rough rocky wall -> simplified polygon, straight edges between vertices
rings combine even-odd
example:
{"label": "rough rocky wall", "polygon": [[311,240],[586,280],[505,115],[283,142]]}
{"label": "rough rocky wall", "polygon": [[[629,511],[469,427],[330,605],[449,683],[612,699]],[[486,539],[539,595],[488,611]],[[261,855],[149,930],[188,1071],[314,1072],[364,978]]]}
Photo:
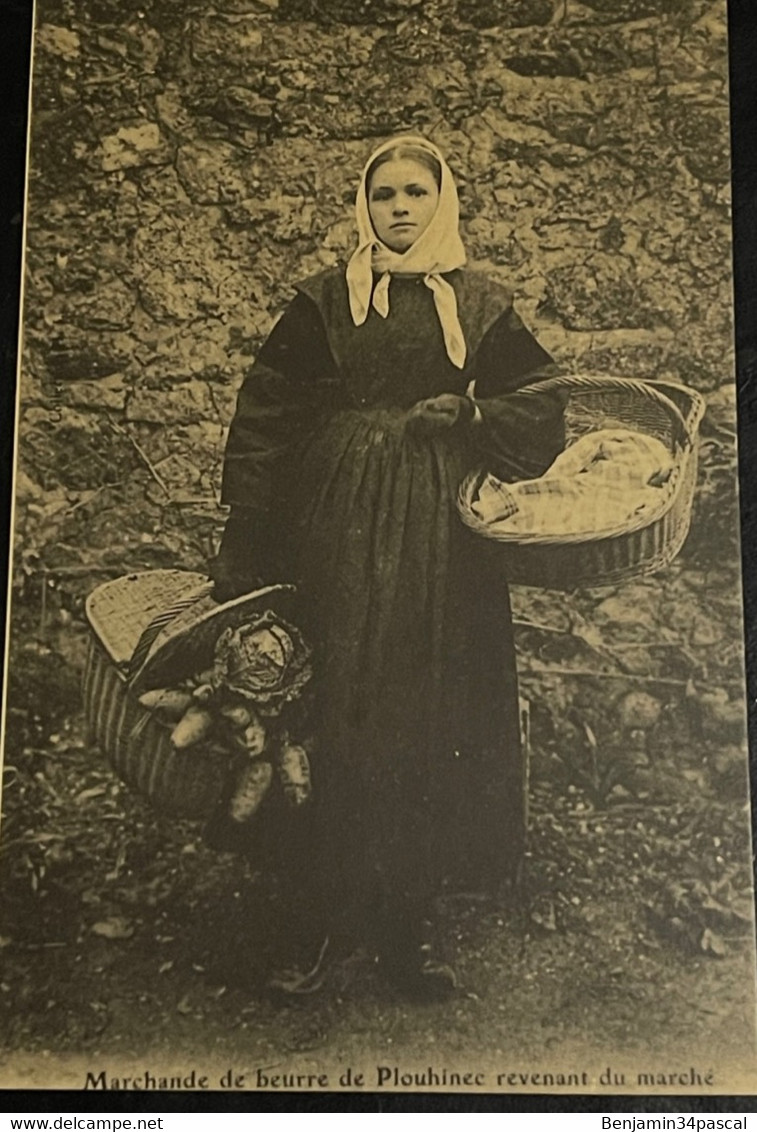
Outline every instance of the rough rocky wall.
{"label": "rough rocky wall", "polygon": [[520,311],[544,343],[567,367],[678,379],[710,392],[731,379],[730,281],[725,13],[721,0],[282,0],[39,0],[36,43],[18,529],[23,576],[33,579],[42,567],[73,592],[93,581],[92,571],[204,561],[219,526],[216,498],[223,437],[243,371],[289,295],[292,280],[339,261],[352,245],[351,202],[357,173],[372,145],[395,131],[423,132],[446,152],[460,185],[464,235],[471,259],[515,291]]}

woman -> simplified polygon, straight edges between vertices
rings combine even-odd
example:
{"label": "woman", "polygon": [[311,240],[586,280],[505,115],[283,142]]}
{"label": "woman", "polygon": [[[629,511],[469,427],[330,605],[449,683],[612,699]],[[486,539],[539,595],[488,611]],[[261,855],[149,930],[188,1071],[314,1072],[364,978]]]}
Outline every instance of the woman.
{"label": "woman", "polygon": [[564,447],[562,400],[554,394],[519,396],[516,390],[555,371],[550,358],[521,324],[503,287],[464,269],[465,255],[458,231],[458,200],[450,171],[438,149],[423,138],[403,137],[379,147],[364,170],[357,197],[358,246],[345,269],[330,269],[297,285],[297,295],[274,328],[242,386],[227,445],[222,498],[231,509],[214,572],[219,600],[271,581],[297,582],[303,626],[317,650],[314,793],[307,843],[308,887],[327,916],[348,912],[369,931],[391,976],[409,992],[437,997],[455,985],[454,970],[441,961],[430,933],[434,899],[445,884],[496,888],[520,863],[525,831],[515,658],[508,592],[495,547],[467,531],[456,514],[457,486],[471,468],[484,464],[504,479],[538,476]]}

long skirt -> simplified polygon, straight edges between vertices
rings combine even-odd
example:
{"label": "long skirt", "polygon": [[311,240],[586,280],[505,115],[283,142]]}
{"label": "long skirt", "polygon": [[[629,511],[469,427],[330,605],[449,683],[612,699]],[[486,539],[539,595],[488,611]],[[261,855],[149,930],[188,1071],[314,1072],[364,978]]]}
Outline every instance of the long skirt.
{"label": "long skirt", "polygon": [[308,863],[338,902],[378,889],[411,900],[426,900],[445,887],[493,890],[519,869],[524,846],[523,766],[519,732],[517,680],[509,595],[495,547],[466,529],[456,513],[457,489],[469,463],[464,440],[454,429],[428,438],[408,435],[400,411],[374,410],[341,412],[313,439],[297,464],[292,547],[293,570],[299,586],[302,624],[315,646],[315,751],[313,755],[313,804],[308,827]]}

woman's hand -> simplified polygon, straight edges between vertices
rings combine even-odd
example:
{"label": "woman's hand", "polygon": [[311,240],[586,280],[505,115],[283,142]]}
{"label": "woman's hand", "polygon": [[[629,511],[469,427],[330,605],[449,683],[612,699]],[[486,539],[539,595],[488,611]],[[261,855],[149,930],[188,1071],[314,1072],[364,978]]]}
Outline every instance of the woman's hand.
{"label": "woman's hand", "polygon": [[417,435],[429,434],[449,429],[457,425],[472,422],[475,415],[475,404],[471,398],[448,393],[418,402],[408,413],[406,425],[408,431]]}
{"label": "woman's hand", "polygon": [[243,571],[233,566],[220,555],[209,566],[208,573],[214,583],[212,594],[213,600],[220,604],[225,603],[243,595],[254,591],[262,587],[264,583],[261,577],[251,570]]}

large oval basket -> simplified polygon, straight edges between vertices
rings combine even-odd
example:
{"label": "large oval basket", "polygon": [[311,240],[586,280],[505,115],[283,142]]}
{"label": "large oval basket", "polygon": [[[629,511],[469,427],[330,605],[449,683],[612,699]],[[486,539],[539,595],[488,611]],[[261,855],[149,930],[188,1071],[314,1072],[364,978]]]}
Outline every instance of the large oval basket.
{"label": "large oval basket", "polygon": [[242,624],[254,613],[269,609],[289,616],[295,590],[291,585],[270,586],[220,606],[211,599],[208,579],[200,574],[176,570],[156,570],[124,576],[99,586],[88,598],[85,608],[91,636],[83,681],[84,710],[90,734],[124,782],[148,799],[160,814],[200,820],[211,816],[226,787],[233,756],[217,744],[199,744],[188,750],[176,750],[170,741],[171,728],[139,704],[139,693],[145,688],[169,684],[209,665],[215,641],[224,629]]}
{"label": "large oval basket", "polygon": [[527,396],[557,389],[567,393],[566,427],[569,444],[590,431],[603,428],[622,428],[646,433],[663,442],[673,457],[673,470],[666,486],[661,490],[658,506],[644,516],[590,533],[555,535],[515,533],[483,522],[472,507],[487,471],[479,470],[468,476],[460,486],[458,509],[465,524],[481,536],[498,542],[504,572],[512,583],[562,590],[615,583],[640,575],[650,574],[669,564],[679,552],[688,532],[697,473],[697,437],[706,402],[697,392],[683,385],[593,374],[560,376],[522,388],[518,395]]}

